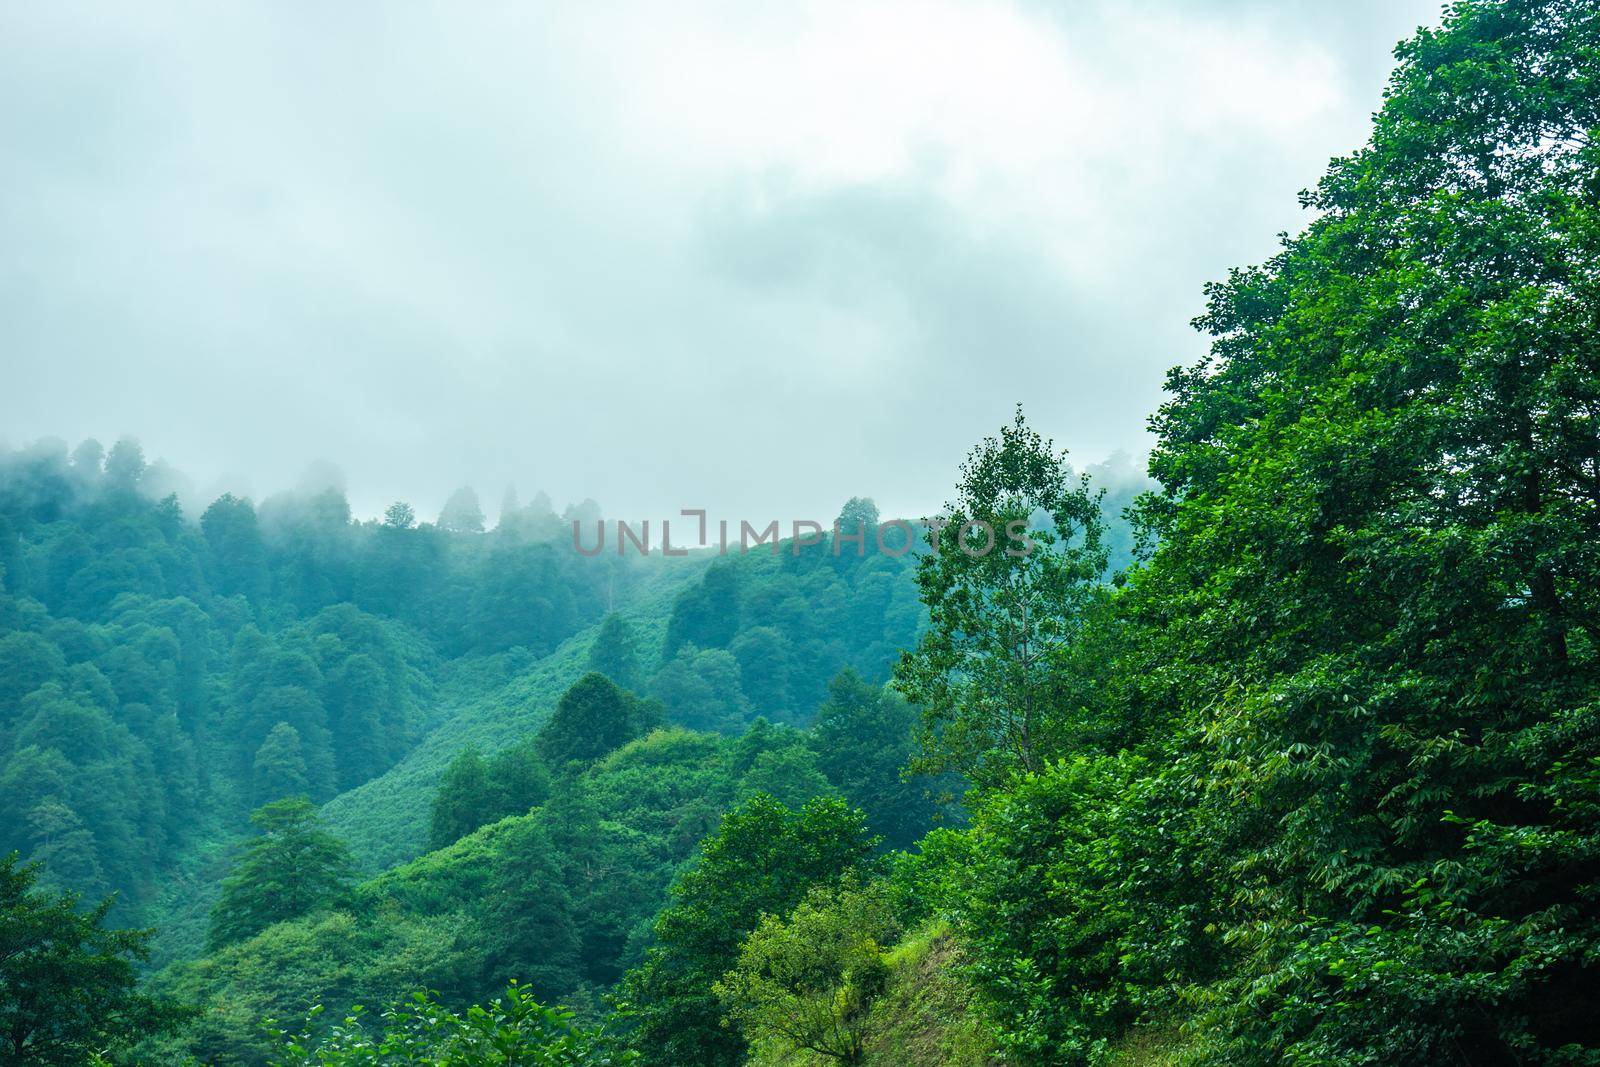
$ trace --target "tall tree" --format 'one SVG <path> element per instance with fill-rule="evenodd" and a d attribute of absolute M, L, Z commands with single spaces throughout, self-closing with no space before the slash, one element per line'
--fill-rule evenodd
<path fill-rule="evenodd" d="M 725 816 L 717 832 L 705 841 L 697 861 L 672 886 L 669 904 L 655 920 L 655 944 L 642 964 L 623 977 L 620 1014 L 633 1028 L 632 1044 L 649 1064 L 735 1065 L 744 1062 L 745 1044 L 738 1032 L 723 1025 L 723 1010 L 713 985 L 737 963 L 740 945 L 765 914 L 784 914 L 797 905 L 811 887 L 831 883 L 867 864 L 875 843 L 868 833 L 862 815 L 837 798 L 814 800 L 795 812 L 768 796 L 759 794 Z"/>
<path fill-rule="evenodd" d="M 488 766 L 476 746 L 469 746 L 458 754 L 445 769 L 432 802 L 430 815 L 429 848 L 434 850 L 445 847 L 483 825 L 493 801 L 493 786 L 490 780 Z"/>
<path fill-rule="evenodd" d="M 208 550 L 205 558 L 207 574 L 214 588 L 224 595 L 242 595 L 252 602 L 258 602 L 265 596 L 268 580 L 265 547 L 260 533 L 257 514 L 250 501 L 225 493 L 214 501 L 202 514 L 200 524 Z"/>
<path fill-rule="evenodd" d="M 605 675 L 591 671 L 564 693 L 551 717 L 539 732 L 537 739 L 538 750 L 550 767 L 558 771 L 575 762 L 582 764 L 593 762 L 643 734 L 659 722 L 659 714 L 653 705 L 620 688 Z"/>
<path fill-rule="evenodd" d="M 668 624 L 663 651 L 663 662 L 670 662 L 686 644 L 706 650 L 724 648 L 738 632 L 741 614 L 740 576 L 734 560 L 720 560 L 709 566 L 699 582 L 683 590 L 676 599 Z"/>
<path fill-rule="evenodd" d="M 481 533 L 484 529 L 485 519 L 477 494 L 470 486 L 463 486 L 452 493 L 441 511 L 437 524 L 441 529 L 462 533 Z"/>
<path fill-rule="evenodd" d="M 140 993 L 135 962 L 146 959 L 151 931 L 106 929 L 104 923 L 112 904 L 110 898 L 91 908 L 81 908 L 74 894 L 56 895 L 37 890 L 38 865 L 19 866 L 15 853 L 0 859 L 0 1048 L 7 1063 L 77 1066 L 106 1051 L 125 1051 L 136 1040 L 174 1027 L 185 1015 L 176 1005 Z"/>
<path fill-rule="evenodd" d="M 288 723 L 278 722 L 268 734 L 255 754 L 252 769 L 252 785 L 257 806 L 287 797 L 305 795 L 309 789 L 304 758 L 298 732 Z"/>
<path fill-rule="evenodd" d="M 125 437 L 118 440 L 107 455 L 104 472 L 107 485 L 114 489 L 131 491 L 137 488 L 146 468 L 146 463 L 142 448 L 136 439 Z"/>
<path fill-rule="evenodd" d="M 918 560 L 917 581 L 929 613 L 929 628 L 915 648 L 904 653 L 894 672 L 895 685 L 923 711 L 926 726 L 919 766 L 930 771 L 955 769 L 981 785 L 1000 781 L 1014 769 L 1036 770 L 1058 745 L 1050 735 L 1051 711 L 1067 699 L 1068 683 L 1061 668 L 1106 564 L 1100 503 L 1084 478 L 1074 478 L 1062 452 L 1026 424 L 1020 406 L 1013 422 L 974 448 L 961 469 L 955 497 L 941 518 L 928 521 L 928 552 Z"/>
<path fill-rule="evenodd" d="M 271 925 L 298 917 L 341 898 L 353 870 L 345 843 L 324 830 L 313 804 L 302 796 L 275 801 L 256 810 L 250 819 L 260 833 L 245 846 L 244 852 L 222 884 L 222 894 L 213 909 L 207 943 L 212 950 L 248 938 Z"/>
<path fill-rule="evenodd" d="M 411 505 L 403 501 L 396 501 L 388 506 L 385 511 L 383 525 L 389 529 L 404 530 L 413 528 L 417 522 L 414 510 Z"/>
<path fill-rule="evenodd" d="M 844 1064 L 862 1063 L 873 1000 L 886 987 L 889 971 L 884 950 L 899 931 L 882 884 L 857 885 L 849 879 L 845 885 L 814 887 L 789 916 L 766 915 L 742 944 L 736 965 L 713 987 L 729 1014 L 748 1040 L 759 1040 L 790 1050 L 806 1050 Z"/>
<path fill-rule="evenodd" d="M 829 700 L 819 709 L 808 739 L 820 769 L 853 805 L 866 812 L 873 831 L 882 836 L 889 847 L 906 848 L 930 828 L 938 809 L 929 792 L 938 782 L 922 776 L 908 779 L 917 714 L 895 691 L 863 681 L 853 669 L 845 668 L 829 684 Z"/>
<path fill-rule="evenodd" d="M 637 690 L 641 683 L 640 663 L 632 626 L 619 614 L 612 612 L 605 617 L 590 648 L 588 659 L 589 670 L 602 674 L 624 689 Z"/>
<path fill-rule="evenodd" d="M 1600 489 L 1595 411 L 1600 408 L 1600 86 L 1600 7 L 1587 0 L 1483 0 L 1452 5 L 1444 25 L 1406 41 L 1368 145 L 1335 163 L 1306 201 L 1318 216 L 1272 260 L 1213 286 L 1201 326 L 1214 337 L 1209 359 L 1171 375 L 1152 466 L 1163 493 L 1144 508 L 1160 546 L 1134 586 L 1138 641 L 1118 670 L 1131 680 L 1130 712 L 1177 711 L 1181 776 L 1202 786 L 1197 799 L 1228 941 L 1242 957 L 1204 1024 L 1226 1062 L 1453 1063 L 1580 1062 L 1600 1056 L 1600 857 L 1596 770 L 1600 756 Z"/>
<path fill-rule="evenodd" d="M 445 847 L 478 828 L 512 815 L 526 814 L 531 808 L 543 803 L 550 793 L 550 776 L 533 738 L 503 750 L 486 761 L 475 747 L 466 748 L 447 766 L 433 800 L 430 815 L 429 849 L 436 850 Z"/>

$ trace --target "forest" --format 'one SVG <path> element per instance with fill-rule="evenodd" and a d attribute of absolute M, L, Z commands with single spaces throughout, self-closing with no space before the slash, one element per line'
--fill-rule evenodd
<path fill-rule="evenodd" d="M 507 496 L 492 524 L 472 489 L 461 488 L 432 522 L 398 501 L 377 520 L 356 519 L 337 480 L 187 507 L 135 439 L 37 442 L 0 453 L 0 1062 L 71 1065 L 945 1065 L 1600 1064 L 1600 4 L 1591 0 L 1466 0 L 1403 43 L 1370 135 L 1301 196 L 1310 221 L 1271 257 L 1205 288 L 1206 359 L 1168 373 L 1147 470 L 1071 457 L 1030 425 L 1025 407 L 972 447 L 938 516 L 914 516 L 917 550 L 901 555 L 842 537 L 894 518 L 847 486 L 833 531 L 746 552 L 580 553 L 570 533 L 602 508 Z M 1026 527 L 1031 551 L 969 551 L 968 530 Z"/>

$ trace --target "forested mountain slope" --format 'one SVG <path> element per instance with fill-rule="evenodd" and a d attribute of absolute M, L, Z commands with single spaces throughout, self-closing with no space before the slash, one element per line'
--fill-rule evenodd
<path fill-rule="evenodd" d="M 994 1062 L 1080 1067 L 1174 1061 L 1211 1067 L 1600 1064 L 1600 75 L 1600 5 L 1593 0 L 1464 0 L 1405 43 L 1370 138 L 1304 195 L 1315 216 L 1270 259 L 1207 289 L 1208 357 L 1170 373 L 1149 468 L 1159 484 L 1132 508 L 1142 553 L 1116 581 L 1134 538 L 1023 412 L 974 445 L 916 555 L 809 548 L 720 558 L 587 560 L 553 547 L 554 512 L 540 505 L 488 533 L 469 493 L 423 528 L 398 504 L 382 523 L 352 523 L 338 492 L 315 488 L 255 506 L 226 496 L 189 522 L 133 447 L 43 445 L 0 459 L 0 842 L 42 862 L 0 861 L 0 920 L 24 951 L 0 953 L 0 1042 L 21 1060 L 305 1065 L 564 1063 L 645 1067 Z M 155 888 L 174 869 L 215 892 L 216 906 L 179 924 L 183 956 L 140 978 L 146 934 L 109 931 L 108 922 L 152 914 Z M 976 527 L 1028 530 L 1030 551 L 968 552 L 964 537 Z M 64 884 L 126 893 L 115 915 L 56 892 Z M 869 500 L 851 499 L 845 516 L 876 519 Z"/>

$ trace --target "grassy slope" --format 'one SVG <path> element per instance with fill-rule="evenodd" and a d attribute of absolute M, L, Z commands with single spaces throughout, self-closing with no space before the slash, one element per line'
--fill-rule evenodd
<path fill-rule="evenodd" d="M 439 724 L 401 761 L 384 774 L 330 800 L 321 809 L 332 830 L 349 842 L 362 871 L 376 872 L 409 860 L 422 853 L 427 830 L 429 807 L 439 774 L 453 757 L 469 744 L 488 754 L 524 738 L 544 723 L 562 693 L 583 674 L 597 625 L 576 633 L 550 654 L 486 693 L 463 692 L 436 720 Z M 674 598 L 714 557 L 709 554 L 663 562 L 641 579 L 629 602 L 617 609 L 633 626 L 642 663 L 656 662 Z"/>
<path fill-rule="evenodd" d="M 485 657 L 465 657 L 443 667 L 433 703 L 418 710 L 425 733 L 411 753 L 383 775 L 328 801 L 322 809 L 332 829 L 349 842 L 362 873 L 373 874 L 409 860 L 422 853 L 431 800 L 439 772 L 462 747 L 472 743 L 488 754 L 519 739 L 542 724 L 563 691 L 582 674 L 597 625 L 575 634 L 546 657 L 523 663 L 514 652 Z M 157 899 L 137 916 L 138 923 L 156 928 L 150 967 L 201 955 L 210 911 L 232 860 L 239 830 L 214 826 L 196 836 L 194 845 L 179 862 Z M 713 556 L 698 553 L 682 560 L 661 560 L 641 576 L 628 601 L 617 610 L 633 624 L 642 662 L 651 663 L 657 658 L 674 598 L 682 587 L 698 577 Z"/>
<path fill-rule="evenodd" d="M 983 1024 L 972 1007 L 973 992 L 959 972 L 959 946 L 945 927 L 937 923 L 911 933 L 888 953 L 890 975 L 887 987 L 871 1008 L 863 1067 L 976 1067 L 999 1062 Z M 823 1067 L 834 1061 L 810 1052 L 757 1046 L 747 1062 L 753 1067 Z"/>

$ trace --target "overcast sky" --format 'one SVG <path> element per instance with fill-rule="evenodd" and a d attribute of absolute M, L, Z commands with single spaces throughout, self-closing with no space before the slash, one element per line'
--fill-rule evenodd
<path fill-rule="evenodd" d="M 38 437 L 134 436 L 206 487 L 287 488 L 313 460 L 339 464 L 359 515 L 402 497 L 430 517 L 454 485 L 473 483 L 492 517 L 506 483 L 564 501 L 594 496 L 612 517 L 657 518 L 694 505 L 732 516 L 830 519 L 846 495 L 873 494 L 887 513 L 922 514 L 946 498 L 963 453 L 1022 400 L 1031 421 L 1088 464 L 1118 449 L 1142 452 L 1166 367 L 1198 358 L 1202 283 L 1272 254 L 1275 233 L 1305 224 L 1295 194 L 1364 139 L 1398 40 L 1439 15 L 1438 2 L 792 3 L 6 4 L 0 7 L 0 434 L 13 448 Z"/>

